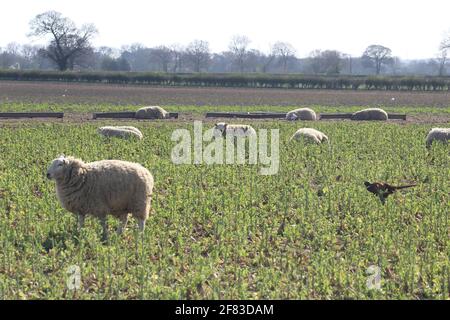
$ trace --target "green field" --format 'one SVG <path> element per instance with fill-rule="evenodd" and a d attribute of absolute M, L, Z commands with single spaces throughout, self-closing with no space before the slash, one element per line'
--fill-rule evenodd
<path fill-rule="evenodd" d="M 79 113 L 108 112 L 135 111 L 141 107 L 134 105 L 89 104 L 62 104 L 46 103 L 42 104 L 22 103 L 5 103 L 1 105 L 0 112 L 56 112 Z M 197 114 L 202 114 L 208 112 L 255 112 L 259 111 L 270 112 L 287 112 L 300 107 L 298 106 L 234 106 L 222 105 L 218 106 L 174 105 L 165 105 L 164 108 L 170 112 L 177 112 Z M 408 106 L 381 106 L 387 113 L 405 113 L 409 115 L 441 115 L 447 118 L 450 116 L 450 107 L 441 107 L 419 106 L 414 107 Z M 340 113 L 355 112 L 365 108 L 365 106 L 339 106 L 307 105 L 318 113 Z"/>
<path fill-rule="evenodd" d="M 96 135 L 96 128 L 105 122 L 85 124 L 57 123 L 11 123 L 0 126 L 0 295 L 1 299 L 68 298 L 121 299 L 282 299 L 376 298 L 448 299 L 450 270 L 449 210 L 450 206 L 450 161 L 448 145 L 437 144 L 428 152 L 424 145 L 425 136 L 433 125 L 415 124 L 334 122 L 319 122 L 312 124 L 269 121 L 251 123 L 255 128 L 280 129 L 280 173 L 265 177 L 258 173 L 259 165 L 174 165 L 169 158 L 174 143 L 169 139 L 175 128 L 192 128 L 192 123 L 158 121 L 147 123 L 129 121 L 144 133 L 143 141 L 106 140 Z M 152 212 L 144 234 L 140 236 L 133 220 L 122 237 L 112 232 L 118 221 L 109 219 L 111 237 L 108 244 L 100 243 L 101 226 L 94 218 L 87 219 L 86 227 L 78 233 L 75 216 L 61 208 L 56 198 L 54 183 L 45 179 L 45 172 L 52 159 L 62 153 L 90 161 L 113 158 L 138 162 L 147 167 L 156 178 Z M 365 180 L 387 181 L 393 184 L 417 181 L 418 187 L 395 193 L 383 206 L 377 198 L 366 191 L 363 184 Z M 289 144 L 288 139 L 299 127 L 311 125 L 330 136 L 330 145 Z M 81 290 L 67 290 L 68 267 L 78 265 L 81 271 Z M 381 271 L 381 290 L 367 289 L 369 266 L 378 266 Z"/>

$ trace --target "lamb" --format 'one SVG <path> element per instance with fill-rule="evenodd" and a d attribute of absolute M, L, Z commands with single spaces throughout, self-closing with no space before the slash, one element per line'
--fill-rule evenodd
<path fill-rule="evenodd" d="M 143 135 L 140 130 L 134 127 L 130 126 L 104 126 L 106 127 L 102 127 L 98 128 L 98 133 L 103 136 L 106 137 L 111 137 L 130 138 L 135 137 L 139 139 L 140 141 L 143 137 Z"/>
<path fill-rule="evenodd" d="M 294 134 L 290 139 L 290 141 L 295 140 L 300 140 L 302 139 L 307 142 L 312 142 L 318 144 L 323 143 L 321 142 L 327 141 L 328 143 L 328 137 L 323 133 L 315 129 L 311 128 L 300 128 L 302 129 L 297 130 Z"/>
<path fill-rule="evenodd" d="M 103 240 L 107 240 L 107 231 L 106 216 L 110 214 L 120 219 L 121 223 L 117 231 L 120 235 L 125 229 L 130 212 L 138 221 L 139 228 L 142 233 L 150 211 L 154 182 L 152 174 L 145 168 L 139 164 L 120 160 L 103 160 L 85 164 L 82 160 L 71 157 L 62 156 L 53 160 L 47 172 L 47 178 L 56 182 L 56 195 L 62 207 L 78 216 L 78 225 L 81 230 L 86 216 L 91 215 L 100 219 L 103 229 Z"/>
<path fill-rule="evenodd" d="M 140 119 L 169 119 L 170 117 L 170 113 L 158 106 L 147 106 L 149 107 L 144 107 L 139 109 L 135 114 L 135 118 Z"/>
<path fill-rule="evenodd" d="M 228 136 L 241 137 L 256 136 L 256 133 L 257 134 L 255 129 L 249 125 L 237 124 L 228 124 L 224 122 L 219 122 L 221 123 L 216 123 L 214 127 L 214 137 L 224 137 Z"/>
<path fill-rule="evenodd" d="M 353 113 L 351 120 L 374 120 L 387 121 L 388 119 L 388 114 L 383 109 L 377 108 L 369 108 Z"/>
<path fill-rule="evenodd" d="M 435 141 L 440 141 L 446 143 L 450 140 L 450 128 L 432 128 L 429 132 L 426 138 L 426 148 L 430 148 L 434 140 Z"/>
<path fill-rule="evenodd" d="M 313 110 L 309 108 L 300 108 L 291 111 L 286 114 L 286 120 L 292 120 L 290 121 L 297 120 L 304 120 L 315 121 L 317 120 L 317 116 L 314 110 Z"/>

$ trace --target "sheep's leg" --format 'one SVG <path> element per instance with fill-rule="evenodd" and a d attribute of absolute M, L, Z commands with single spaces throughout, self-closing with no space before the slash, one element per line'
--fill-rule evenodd
<path fill-rule="evenodd" d="M 138 219 L 138 224 L 140 232 L 143 232 L 145 228 L 145 222 L 147 222 L 143 219 Z"/>
<path fill-rule="evenodd" d="M 85 216 L 83 215 L 78 215 L 78 230 L 81 231 L 81 230 L 84 226 L 85 220 Z"/>
<path fill-rule="evenodd" d="M 124 215 L 120 217 L 119 216 L 120 222 L 120 224 L 117 230 L 117 234 L 121 235 L 125 229 L 127 224 L 128 219 L 128 215 Z"/>
<path fill-rule="evenodd" d="M 100 218 L 100 222 L 102 227 L 102 241 L 106 241 L 108 239 L 108 235 L 107 224 L 106 216 Z"/>

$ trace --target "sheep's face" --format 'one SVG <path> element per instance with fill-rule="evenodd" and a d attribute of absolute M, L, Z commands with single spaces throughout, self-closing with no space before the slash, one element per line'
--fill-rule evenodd
<path fill-rule="evenodd" d="M 227 125 L 227 123 L 221 122 L 217 123 L 215 125 L 215 130 L 220 131 L 221 133 L 225 132 Z"/>
<path fill-rule="evenodd" d="M 327 136 L 323 134 L 322 133 L 321 138 L 322 143 L 324 141 L 328 142 L 329 140 Z"/>
<path fill-rule="evenodd" d="M 298 114 L 292 113 L 287 116 L 287 120 L 293 121 L 297 120 L 298 116 L 296 115 Z"/>
<path fill-rule="evenodd" d="M 68 160 L 63 156 L 60 156 L 60 157 L 53 160 L 47 171 L 47 178 L 51 180 L 55 180 L 63 176 L 64 167 L 68 164 Z"/>

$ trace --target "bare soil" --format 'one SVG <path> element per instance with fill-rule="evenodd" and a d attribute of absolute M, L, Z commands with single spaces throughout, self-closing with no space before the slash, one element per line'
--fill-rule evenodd
<path fill-rule="evenodd" d="M 319 105 L 330 106 L 407 106 L 416 107 L 420 106 L 439 107 L 450 107 L 450 92 L 418 92 L 330 90 L 261 89 L 241 88 L 217 88 L 167 87 L 155 87 L 139 85 L 121 85 L 37 82 L 0 81 L 0 103 L 40 103 L 63 104 L 100 104 L 127 105 L 193 105 L 204 106 L 208 105 L 249 106 L 269 105 L 274 106 L 300 105 L 307 106 Z"/>

